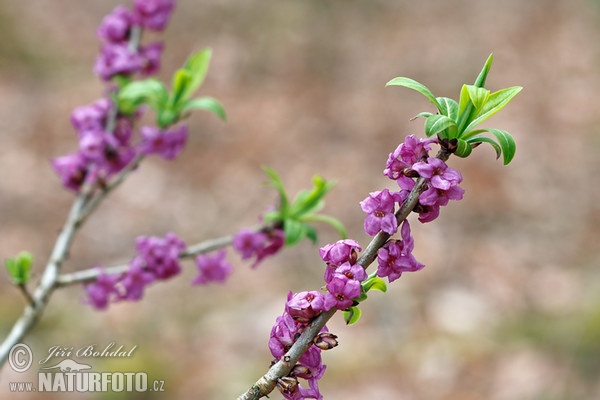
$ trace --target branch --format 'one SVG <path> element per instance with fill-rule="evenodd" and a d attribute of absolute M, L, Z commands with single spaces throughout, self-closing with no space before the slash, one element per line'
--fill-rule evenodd
<path fill-rule="evenodd" d="M 200 254 L 204 254 L 231 245 L 233 239 L 233 235 L 225 236 L 208 240 L 189 246 L 178 255 L 180 259 L 192 258 Z M 56 282 L 57 287 L 69 286 L 70 285 L 90 282 L 96 280 L 100 272 L 97 268 L 91 268 L 72 273 L 59 275 Z M 129 269 L 129 265 L 118 265 L 103 269 L 102 273 L 109 275 L 117 275 L 125 272 Z M 257 231 L 267 229 L 267 227 L 259 227 L 254 229 Z"/>
<path fill-rule="evenodd" d="M 277 384 L 278 379 L 287 376 L 303 354 L 308 350 L 314 339 L 323 328 L 327 322 L 335 313 L 338 309 L 334 308 L 321 314 L 312 321 L 284 356 L 268 370 L 268 372 L 264 375 L 245 392 L 236 399 L 239 400 L 257 400 L 271 393 Z M 380 231 L 372 240 L 356 262 L 366 269 L 376 259 L 378 250 L 385 244 L 390 237 L 387 233 Z M 419 196 L 423 190 L 425 178 L 420 177 L 407 198 L 399 209 L 395 214 L 399 224 L 409 215 L 417 204 Z M 442 148 L 436 157 L 445 161 L 448 159 L 450 154 Z"/>
<path fill-rule="evenodd" d="M 86 191 L 82 191 L 75 200 L 72 206 L 67 219 L 56 241 L 48 263 L 43 273 L 41 280 L 32 297 L 32 301 L 25 309 L 22 315 L 13 326 L 8 336 L 0 346 L 0 366 L 5 362 L 12 347 L 21 341 L 38 320 L 46 306 L 49 298 L 54 289 L 61 265 L 67 257 L 75 233 L 83 221 L 80 217 L 82 211 L 90 199 L 90 194 Z"/>

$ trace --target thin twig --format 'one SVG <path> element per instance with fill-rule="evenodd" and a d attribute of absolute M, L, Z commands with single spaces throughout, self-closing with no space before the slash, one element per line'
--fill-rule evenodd
<path fill-rule="evenodd" d="M 69 286 L 69 285 L 92 282 L 97 279 L 98 275 L 101 273 L 108 275 L 118 275 L 124 273 L 129 269 L 129 265 L 119 265 L 117 266 L 107 267 L 100 270 L 97 268 L 92 268 L 66 274 L 59 275 L 56 282 L 57 287 Z M 192 258 L 200 254 L 204 254 L 231 245 L 233 239 L 233 235 L 225 236 L 208 240 L 189 246 L 178 255 L 180 259 Z M 260 231 L 267 228 L 262 226 L 254 229 L 254 231 Z"/>

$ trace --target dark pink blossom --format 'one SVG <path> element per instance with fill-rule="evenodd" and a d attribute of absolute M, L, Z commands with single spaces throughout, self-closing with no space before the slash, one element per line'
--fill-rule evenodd
<path fill-rule="evenodd" d="M 414 135 L 410 135 L 405 138 L 405 141 L 398 146 L 394 152 L 389 154 L 389 155 L 384 174 L 390 178 L 395 180 L 404 174 L 406 169 L 411 169 L 413 164 L 428 157 L 428 153 L 431 149 L 430 143 L 437 142 L 437 138 L 417 139 Z"/>
<path fill-rule="evenodd" d="M 142 142 L 140 145 L 140 152 L 144 154 L 158 154 L 168 160 L 174 159 L 182 150 L 187 140 L 187 125 L 183 124 L 168 130 L 162 130 L 156 127 L 148 126 L 143 126 L 140 130 L 142 138 Z"/>
<path fill-rule="evenodd" d="M 338 266 L 346 262 L 355 263 L 357 258 L 357 251 L 361 251 L 362 249 L 358 242 L 352 239 L 343 239 L 345 240 L 340 240 L 333 244 L 328 244 L 320 248 L 319 252 L 321 257 L 325 262 L 334 266 Z"/>
<path fill-rule="evenodd" d="M 128 40 L 130 31 L 134 21 L 134 18 L 132 12 L 124 6 L 117 6 L 112 12 L 104 17 L 97 31 L 97 34 L 99 38 L 105 41 L 116 43 L 120 42 L 124 42 Z"/>
<path fill-rule="evenodd" d="M 71 115 L 71 122 L 75 129 L 81 134 L 90 131 L 104 130 L 107 116 L 111 107 L 111 103 L 109 99 L 105 98 L 102 98 L 92 103 L 84 106 L 80 106 L 74 109 Z"/>
<path fill-rule="evenodd" d="M 325 309 L 328 310 L 335 307 L 339 310 L 344 310 L 353 305 L 354 300 L 360 296 L 361 292 L 361 286 L 359 280 L 351 279 L 344 275 L 336 273 L 330 282 L 326 286 L 328 293 L 325 294 Z"/>
<path fill-rule="evenodd" d="M 431 186 L 437 189 L 443 190 L 447 190 L 458 185 L 462 180 L 462 176 L 459 171 L 449 167 L 447 165 L 444 161 L 437 158 L 433 158 L 429 157 L 426 162 L 418 162 L 413 165 L 413 169 L 418 172 L 420 176 L 428 178 L 431 183 Z"/>
<path fill-rule="evenodd" d="M 361 265 L 357 264 L 351 264 L 348 262 L 346 262 L 341 265 L 335 270 L 335 274 L 340 274 L 345 276 L 350 279 L 354 279 L 361 282 L 367 278 L 367 275 L 365 270 Z"/>
<path fill-rule="evenodd" d="M 102 267 L 97 267 L 100 271 L 95 281 L 91 283 L 84 285 L 84 288 L 88 296 L 86 302 L 99 310 L 106 309 L 110 301 L 118 299 L 120 295 L 115 285 L 119 282 L 119 277 L 114 275 L 109 275 L 105 273 Z"/>
<path fill-rule="evenodd" d="M 226 251 L 222 249 L 216 252 L 212 255 L 207 255 L 201 254 L 197 256 L 195 260 L 199 273 L 199 275 L 191 282 L 195 285 L 204 284 L 211 282 L 223 283 L 231 273 L 233 269 L 232 265 L 226 260 Z"/>
<path fill-rule="evenodd" d="M 84 156 L 78 152 L 56 158 L 52 161 L 52 165 L 59 176 L 63 185 L 67 188 L 77 192 L 86 180 L 88 173 L 87 163 Z"/>
<path fill-rule="evenodd" d="M 286 311 L 292 318 L 298 322 L 304 323 L 308 322 L 323 312 L 325 308 L 324 299 L 324 295 L 317 291 L 305 291 L 291 295 L 292 292 L 289 293 L 286 305 Z"/>
<path fill-rule="evenodd" d="M 390 283 L 399 278 L 403 272 L 413 272 L 421 269 L 425 266 L 418 262 L 412 254 L 414 246 L 414 241 L 410 233 L 410 224 L 405 220 L 402 225 L 401 230 L 401 240 L 394 240 L 387 243 L 379 250 L 377 256 L 378 264 L 377 275 L 380 277 L 387 277 Z"/>
<path fill-rule="evenodd" d="M 155 281 L 156 278 L 154 274 L 145 269 L 140 258 L 136 256 L 127 270 L 121 278 L 121 284 L 125 290 L 124 294 L 120 295 L 122 299 L 131 300 L 133 301 L 141 299 L 143 295 L 145 287 L 149 284 Z"/>
<path fill-rule="evenodd" d="M 167 233 L 164 238 L 153 236 L 154 237 L 140 236 L 136 239 L 136 248 L 138 255 L 143 261 L 144 267 L 155 275 L 157 279 L 167 279 L 177 274 L 182 270 L 179 261 L 179 255 L 186 247 L 184 242 L 173 233 Z"/>
<path fill-rule="evenodd" d="M 137 22 L 142 26 L 146 28 L 159 31 L 164 29 L 168 21 L 175 4 L 175 0 L 134 0 L 134 7 L 133 11 Z"/>
<path fill-rule="evenodd" d="M 162 52 L 164 47 L 161 42 L 155 42 L 139 48 L 139 52 L 142 59 L 142 68 L 140 72 L 144 75 L 148 76 L 149 75 L 155 74 L 159 71 L 160 67 L 160 63 Z"/>
<path fill-rule="evenodd" d="M 398 227 L 396 218 L 394 214 L 396 203 L 401 203 L 405 198 L 404 192 L 391 192 L 387 189 L 370 193 L 366 199 L 360 202 L 361 208 L 367 215 L 364 222 L 364 228 L 366 233 L 372 236 L 376 235 L 379 231 L 383 231 L 391 235 L 395 233 Z"/>
<path fill-rule="evenodd" d="M 267 257 L 275 254 L 283 247 L 284 243 L 285 235 L 283 231 L 279 229 L 274 229 L 267 233 L 260 231 L 253 231 L 249 229 L 243 228 L 234 237 L 232 243 L 233 247 L 239 253 L 243 260 L 246 260 L 256 256 L 256 258 L 251 267 L 256 268 L 261 261 Z"/>
<path fill-rule="evenodd" d="M 127 43 L 118 44 L 108 43 L 104 43 L 94 65 L 94 72 L 102 79 L 107 81 L 116 75 L 129 75 L 140 71 L 143 67 L 143 59 L 138 52 L 131 49 Z"/>

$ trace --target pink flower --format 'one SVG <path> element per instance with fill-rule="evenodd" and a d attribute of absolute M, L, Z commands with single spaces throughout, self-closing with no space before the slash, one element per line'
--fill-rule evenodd
<path fill-rule="evenodd" d="M 364 228 L 366 233 L 372 236 L 376 235 L 379 231 L 383 231 L 391 235 L 395 233 L 398 227 L 396 218 L 394 214 L 396 202 L 401 203 L 405 198 L 404 192 L 391 192 L 387 189 L 370 193 L 368 197 L 360 203 L 362 209 L 367 215 L 364 222 Z"/>
<path fill-rule="evenodd" d="M 409 272 L 417 271 L 425 267 L 424 265 L 418 262 L 412 254 L 414 246 L 414 241 L 410 233 L 410 224 L 405 220 L 401 228 L 401 234 L 402 240 L 396 240 L 388 242 L 378 252 L 377 258 L 378 264 L 377 275 L 380 277 L 388 277 L 389 283 L 399 278 L 403 272 Z"/>
<path fill-rule="evenodd" d="M 199 273 L 199 274 L 192 282 L 193 285 L 204 284 L 211 282 L 223 283 L 232 272 L 233 268 L 225 258 L 226 252 L 223 248 L 219 251 L 214 253 L 214 256 L 201 254 L 196 257 L 196 263 Z"/>

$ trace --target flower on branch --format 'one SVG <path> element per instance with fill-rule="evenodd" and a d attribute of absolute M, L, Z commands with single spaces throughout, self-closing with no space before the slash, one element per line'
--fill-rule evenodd
<path fill-rule="evenodd" d="M 377 275 L 380 277 L 387 277 L 390 283 L 399 278 L 403 272 L 409 272 L 417 271 L 425 267 L 424 265 L 418 262 L 412 254 L 414 246 L 414 240 L 410 233 L 410 225 L 406 219 L 401 226 L 401 240 L 393 240 L 388 242 L 378 251 L 377 258 L 378 264 Z"/>
<path fill-rule="evenodd" d="M 232 266 L 226 259 L 226 252 L 224 248 L 211 255 L 199 254 L 195 260 L 199 273 L 199 274 L 192 282 L 192 284 L 197 285 L 213 282 L 224 283 L 233 270 Z"/>
<path fill-rule="evenodd" d="M 438 142 L 437 137 L 422 139 L 415 138 L 415 135 L 410 135 L 405 138 L 405 141 L 398 146 L 394 152 L 389 154 L 388 160 L 383 174 L 387 176 L 391 179 L 396 180 L 410 170 L 415 163 L 427 158 L 431 148 L 430 144 Z"/>
<path fill-rule="evenodd" d="M 401 203 L 406 197 L 404 192 L 390 192 L 387 188 L 381 191 L 371 192 L 367 198 L 360 202 L 360 206 L 367 215 L 364 222 L 364 229 L 366 233 L 372 236 L 376 235 L 380 231 L 393 235 L 397 230 L 398 226 L 396 218 L 394 214 L 396 203 Z"/>
<path fill-rule="evenodd" d="M 158 154 L 168 160 L 174 159 L 182 151 L 187 139 L 187 125 L 183 124 L 168 130 L 162 130 L 156 127 L 147 126 L 141 127 L 140 132 L 142 137 L 142 141 L 140 145 L 140 152 L 144 154 Z"/>
<path fill-rule="evenodd" d="M 267 257 L 275 254 L 283 247 L 285 238 L 282 230 L 278 229 L 274 229 L 267 232 L 259 231 L 257 232 L 243 227 L 234 237 L 232 244 L 234 248 L 240 255 L 243 261 L 255 257 L 257 257 L 251 267 L 256 268 L 261 261 Z"/>
<path fill-rule="evenodd" d="M 100 271 L 95 281 L 95 282 L 85 285 L 84 288 L 88 296 L 87 303 L 100 310 L 106 309 L 110 301 L 119 298 L 120 294 L 115 285 L 116 285 L 120 278 L 117 276 L 105 274 L 102 267 L 97 267 Z"/>

